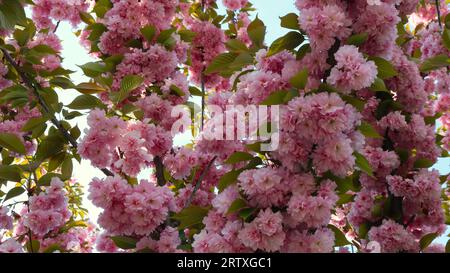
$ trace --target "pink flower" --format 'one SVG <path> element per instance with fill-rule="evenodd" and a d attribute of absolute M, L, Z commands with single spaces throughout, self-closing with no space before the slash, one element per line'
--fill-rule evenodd
<path fill-rule="evenodd" d="M 394 252 L 418 252 L 419 248 L 418 243 L 413 236 L 413 235 L 408 232 L 400 225 L 391 220 L 383 220 L 381 226 L 371 228 L 368 234 L 369 240 L 378 242 L 381 246 L 381 252 L 391 253 Z"/>
<path fill-rule="evenodd" d="M 331 71 L 330 75 L 327 80 L 328 83 L 336 86 L 339 90 L 345 94 L 349 94 L 353 90 L 358 90 L 370 86 L 374 81 L 378 72 L 375 63 L 372 61 L 366 61 L 361 53 L 358 52 L 358 48 L 354 46 L 344 45 L 335 53 L 335 58 L 337 62 L 336 66 Z"/>
<path fill-rule="evenodd" d="M 0 253 L 23 253 L 23 249 L 22 245 L 12 238 L 9 239 L 5 241 L 0 244 Z"/>
<path fill-rule="evenodd" d="M 224 6 L 228 9 L 233 10 L 237 10 L 245 6 L 248 2 L 248 0 L 222 0 Z"/>

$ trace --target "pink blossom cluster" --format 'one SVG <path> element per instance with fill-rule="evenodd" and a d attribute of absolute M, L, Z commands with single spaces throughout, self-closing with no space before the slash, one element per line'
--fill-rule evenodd
<path fill-rule="evenodd" d="M 199 85 L 204 81 L 206 88 L 213 88 L 220 85 L 222 82 L 222 78 L 217 74 L 204 75 L 204 71 L 210 64 L 214 57 L 225 51 L 225 47 L 226 37 L 223 31 L 212 23 L 204 21 L 194 21 L 189 23 L 189 30 L 190 30 L 196 33 L 191 45 L 191 65 L 189 68 L 191 80 L 195 83 Z"/>
<path fill-rule="evenodd" d="M 275 153 L 276 157 L 285 161 L 290 169 L 296 170 L 307 162 L 308 158 L 312 157 L 313 163 L 316 170 L 320 174 L 330 171 L 340 176 L 344 176 L 353 169 L 354 164 L 354 160 L 353 152 L 361 149 L 365 139 L 356 131 L 356 127 L 359 125 L 361 116 L 351 105 L 347 104 L 336 94 L 319 93 L 315 95 L 301 96 L 290 101 L 283 114 L 281 122 L 285 125 L 282 132 L 282 137 L 279 149 Z"/>
<path fill-rule="evenodd" d="M 417 241 L 412 235 L 412 234 L 406 231 L 403 226 L 391 220 L 384 220 L 382 224 L 377 227 L 373 227 L 369 232 L 368 236 L 370 241 L 375 241 L 380 244 L 382 252 L 392 253 L 393 252 L 416 252 L 420 249 Z"/>
<path fill-rule="evenodd" d="M 341 40 L 347 38 L 351 33 L 350 27 L 352 22 L 348 17 L 345 10 L 342 5 L 331 4 L 327 5 L 322 5 L 319 1 L 317 5 L 304 8 L 300 8 L 301 16 L 299 16 L 299 24 L 302 29 L 307 32 L 313 49 L 319 51 L 325 51 L 332 47 L 336 38 Z"/>
<path fill-rule="evenodd" d="M 65 0 L 35 0 L 32 9 L 33 14 L 32 15 L 33 20 L 38 28 L 43 29 L 54 27 L 53 20 L 58 21 L 69 21 L 73 27 L 81 23 L 80 12 L 86 12 L 91 4 L 91 0 L 73 0 L 69 1 Z"/>
<path fill-rule="evenodd" d="M 49 33 L 40 33 L 35 36 L 33 40 L 28 42 L 28 47 L 31 49 L 39 45 L 44 45 L 49 47 L 57 53 L 61 51 L 62 47 L 61 42 L 57 35 L 51 32 Z M 61 66 L 61 58 L 56 54 L 49 54 L 42 57 L 39 64 L 32 65 L 37 70 L 43 70 L 52 71 Z"/>
<path fill-rule="evenodd" d="M 248 2 L 248 0 L 222 0 L 224 6 L 228 9 L 233 10 L 237 10 L 246 6 Z"/>
<path fill-rule="evenodd" d="M 150 166 L 153 160 L 153 156 L 162 155 L 168 151 L 172 146 L 171 133 L 159 126 L 138 121 L 134 123 L 128 123 L 117 117 L 106 117 L 105 112 L 101 110 L 92 110 L 88 117 L 88 124 L 90 128 L 86 130 L 86 134 L 79 146 L 78 151 L 83 158 L 90 159 L 93 165 L 100 168 L 111 167 L 120 172 L 133 176 L 137 175 L 144 167 Z"/>
<path fill-rule="evenodd" d="M 13 219 L 9 214 L 8 216 L 9 209 L 6 207 L 0 207 L 0 230 L 4 229 L 9 230 L 13 228 Z"/>
<path fill-rule="evenodd" d="M 44 236 L 50 232 L 64 225 L 71 216 L 71 212 L 67 209 L 68 201 L 64 187 L 64 183 L 57 178 L 53 178 L 51 181 L 50 187 L 46 188 L 46 192 L 42 192 L 38 195 L 35 195 L 29 198 L 29 212 L 23 215 L 23 225 L 31 230 L 32 233 L 40 237 Z"/>
<path fill-rule="evenodd" d="M 86 253 L 91 253 L 94 247 L 95 242 L 96 238 L 94 227 L 92 224 L 88 224 L 88 227 L 75 227 L 71 228 L 66 232 L 60 233 L 54 236 L 44 238 L 40 240 L 40 251 L 44 251 L 53 246 L 57 245 L 61 250 L 65 252 Z"/>
<path fill-rule="evenodd" d="M 112 8 L 107 12 L 102 20 L 101 20 L 108 29 L 100 38 L 100 42 L 99 47 L 104 54 L 115 54 L 124 53 L 126 50 L 125 44 L 129 41 L 141 37 L 140 28 L 150 25 L 156 28 L 158 33 L 163 30 L 169 28 L 175 14 L 176 8 L 178 4 L 178 0 L 148 0 L 144 1 L 134 0 L 114 0 Z"/>
<path fill-rule="evenodd" d="M 98 222 L 102 228 L 106 230 L 109 234 L 120 235 L 149 235 L 161 224 L 167 219 L 169 210 L 174 211 L 173 192 L 167 187 L 158 187 L 152 182 L 146 180 L 142 180 L 136 185 L 129 184 L 125 179 L 116 176 L 103 179 L 94 178 L 90 184 L 88 197 L 94 205 L 104 209 L 100 215 Z"/>
<path fill-rule="evenodd" d="M 160 45 L 153 45 L 144 51 L 140 49 L 133 49 L 131 52 L 124 55 L 124 59 L 117 67 L 117 71 L 114 76 L 113 88 L 118 90 L 120 87 L 120 83 L 123 77 L 129 75 L 138 75 L 144 77 L 144 84 L 148 85 L 154 82 L 160 82 L 171 75 L 177 66 L 178 60 L 175 52 L 166 50 L 165 48 Z"/>
<path fill-rule="evenodd" d="M 366 61 L 362 54 L 358 50 L 355 46 L 350 46 L 346 45 L 339 48 L 339 49 L 335 54 L 335 58 L 337 63 L 332 69 L 330 75 L 327 80 L 328 83 L 337 87 L 342 93 L 348 94 L 353 90 L 357 90 L 368 87 L 373 83 L 378 72 L 375 63 L 372 61 Z"/>
<path fill-rule="evenodd" d="M 0 253 L 24 253 L 22 245 L 16 240 L 12 238 L 10 238 L 0 243 Z"/>

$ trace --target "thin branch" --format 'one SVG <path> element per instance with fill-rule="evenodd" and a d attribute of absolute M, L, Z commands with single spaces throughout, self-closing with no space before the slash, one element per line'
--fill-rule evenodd
<path fill-rule="evenodd" d="M 57 119 L 44 100 L 38 91 L 42 87 L 37 83 L 33 83 L 33 81 L 28 77 L 26 73 L 21 70 L 21 69 L 9 53 L 8 51 L 2 48 L 1 50 L 3 53 L 6 59 L 15 69 L 26 86 L 30 89 L 45 113 L 50 116 L 50 120 L 54 126 L 58 129 L 65 139 L 70 143 L 73 148 L 77 149 L 78 147 L 77 142 L 67 130 L 62 126 L 61 122 Z M 100 169 L 105 175 L 110 176 L 114 176 L 114 174 L 109 170 L 105 168 Z"/>
<path fill-rule="evenodd" d="M 53 33 L 57 33 L 55 32 L 57 31 L 61 21 L 58 21 L 53 31 Z"/>
<path fill-rule="evenodd" d="M 195 185 L 194 189 L 190 196 L 185 205 L 185 208 L 189 207 L 193 200 L 197 191 L 198 191 L 204 178 L 209 171 L 211 167 L 215 160 L 216 160 L 217 156 L 214 156 L 212 160 L 210 161 L 201 174 Z"/>
<path fill-rule="evenodd" d="M 201 130 L 202 132 L 204 128 L 204 124 L 205 108 L 205 98 L 206 94 L 205 93 L 205 84 L 204 77 L 204 73 L 202 70 L 201 77 L 201 90 L 202 94 L 201 109 Z"/>
<path fill-rule="evenodd" d="M 437 11 L 438 21 L 441 31 L 442 29 L 441 17 L 440 6 L 440 0 L 435 0 L 436 9 Z"/>

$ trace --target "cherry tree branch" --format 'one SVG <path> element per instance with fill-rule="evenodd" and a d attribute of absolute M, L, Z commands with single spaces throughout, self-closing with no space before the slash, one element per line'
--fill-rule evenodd
<path fill-rule="evenodd" d="M 162 160 L 160 156 L 155 156 L 154 161 L 156 171 L 157 183 L 159 186 L 163 186 L 166 184 L 166 180 L 164 174 L 164 166 L 162 162 Z"/>
<path fill-rule="evenodd" d="M 17 72 L 25 85 L 29 88 L 38 101 L 44 112 L 49 116 L 50 116 L 50 120 L 54 126 L 58 129 L 65 139 L 70 143 L 73 148 L 77 149 L 78 147 L 77 141 L 73 138 L 71 134 L 62 126 L 61 122 L 57 119 L 44 100 L 38 90 L 42 87 L 37 83 L 33 83 L 33 81 L 29 78 L 27 74 L 21 70 L 21 69 L 9 53 L 8 51 L 2 48 L 1 50 L 6 59 L 10 65 L 14 67 Z M 105 175 L 110 176 L 114 176 L 114 174 L 109 170 L 105 168 L 100 169 Z"/>
<path fill-rule="evenodd" d="M 441 18 L 440 5 L 440 0 L 435 0 L 435 2 L 437 13 L 438 21 L 440 28 L 441 30 L 442 28 Z"/>
<path fill-rule="evenodd" d="M 185 208 L 189 207 L 191 204 L 194 198 L 196 193 L 199 189 L 204 178 L 209 171 L 211 167 L 215 160 L 216 160 L 217 156 L 214 156 L 213 158 L 208 164 L 200 175 L 194 187 L 194 189 L 190 196 L 185 205 Z"/>

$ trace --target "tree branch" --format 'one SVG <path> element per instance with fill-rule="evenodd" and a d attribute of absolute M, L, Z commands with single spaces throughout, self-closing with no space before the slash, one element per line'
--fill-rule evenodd
<path fill-rule="evenodd" d="M 185 208 L 189 207 L 193 200 L 197 191 L 198 191 L 204 178 L 209 171 L 214 161 L 216 160 L 217 156 L 214 156 L 212 160 L 210 161 L 201 174 L 195 185 L 194 189 L 190 196 L 185 205 Z"/>
<path fill-rule="evenodd" d="M 155 156 L 154 161 L 156 172 L 157 182 L 159 186 L 163 186 L 166 184 L 166 180 L 164 176 L 164 166 L 163 164 L 160 156 Z"/>
<path fill-rule="evenodd" d="M 437 11 L 438 21 L 440 28 L 441 30 L 442 28 L 441 18 L 440 5 L 440 0 L 435 0 L 436 9 Z"/>
<path fill-rule="evenodd" d="M 17 72 L 25 85 L 29 88 L 38 101 L 42 108 L 45 113 L 50 116 L 50 120 L 54 126 L 58 129 L 65 139 L 70 143 L 73 148 L 77 149 L 78 147 L 77 142 L 67 130 L 62 126 L 61 122 L 57 119 L 44 100 L 38 91 L 42 87 L 37 83 L 33 83 L 33 81 L 28 77 L 26 73 L 21 70 L 21 69 L 9 53 L 8 51 L 2 48 L 1 50 L 3 53 L 6 59 L 10 65 L 14 67 Z M 100 169 L 105 175 L 110 176 L 114 176 L 114 174 L 109 170 L 105 168 Z"/>

